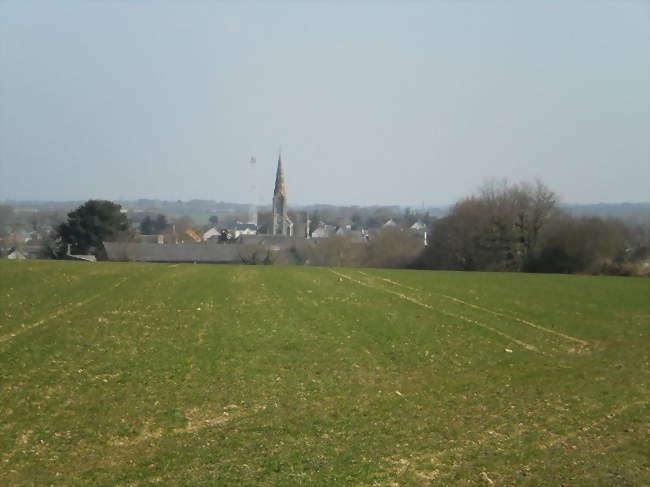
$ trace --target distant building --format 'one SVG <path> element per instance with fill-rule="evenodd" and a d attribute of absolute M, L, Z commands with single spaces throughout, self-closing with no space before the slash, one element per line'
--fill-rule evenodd
<path fill-rule="evenodd" d="M 426 231 L 427 225 L 422 222 L 418 220 L 409 227 L 411 230 L 419 232 L 423 232 Z"/>
<path fill-rule="evenodd" d="M 201 237 L 192 230 L 190 229 L 186 229 L 184 233 L 196 242 L 201 242 Z"/>
<path fill-rule="evenodd" d="M 424 223 L 420 221 L 416 221 L 416 222 L 412 224 L 409 228 L 409 230 L 418 234 L 422 235 L 424 247 L 428 245 L 428 236 L 427 227 Z"/>
<path fill-rule="evenodd" d="M 163 244 L 164 242 L 164 235 L 160 234 L 155 234 L 147 235 L 149 234 L 138 235 L 137 240 L 141 243 L 150 243 Z"/>
<path fill-rule="evenodd" d="M 72 245 L 68 244 L 66 253 L 64 256 L 64 260 L 71 260 L 87 262 L 96 262 L 97 260 L 95 255 L 87 254 L 71 254 L 71 246 Z"/>
<path fill-rule="evenodd" d="M 272 212 L 271 235 L 278 235 L 291 236 L 293 223 L 288 219 L 287 196 L 284 179 L 284 172 L 282 167 L 281 154 L 279 156 L 276 174 L 276 178 L 273 198 L 272 203 Z"/>
<path fill-rule="evenodd" d="M 302 238 L 309 238 L 310 217 L 308 212 L 304 211 L 289 211 L 289 220 L 291 223 L 291 236 Z"/>
<path fill-rule="evenodd" d="M 397 225 L 397 224 L 392 218 L 388 220 L 381 226 L 385 228 L 392 227 L 396 227 Z"/>
<path fill-rule="evenodd" d="M 242 235 L 237 240 L 238 244 L 245 247 L 248 246 L 262 246 L 267 248 L 273 252 L 294 247 L 303 243 L 308 242 L 306 239 L 298 237 L 290 237 L 279 235 L 269 235 L 260 234 L 256 235 Z"/>
<path fill-rule="evenodd" d="M 257 224 L 251 223 L 244 223 L 237 221 L 232 230 L 235 239 L 242 235 L 257 235 Z"/>
<path fill-rule="evenodd" d="M 241 262 L 240 254 L 242 250 L 239 245 L 232 245 L 228 244 L 218 245 L 162 244 L 155 244 L 124 242 L 103 242 L 109 261 L 128 261 L 182 263 L 237 263 Z"/>
<path fill-rule="evenodd" d="M 202 236 L 203 241 L 207 241 L 212 237 L 217 237 L 220 235 L 220 231 L 215 227 L 212 227 L 203 233 Z"/>
<path fill-rule="evenodd" d="M 42 242 L 34 244 L 28 244 L 20 245 L 19 249 L 14 246 L 4 249 L 0 248 L 0 258 L 5 258 L 13 260 L 36 259 L 47 259 L 53 257 L 47 245 Z"/>
<path fill-rule="evenodd" d="M 334 233 L 337 229 L 337 227 L 333 225 L 326 224 L 321 222 L 316 229 L 315 228 L 310 237 L 315 238 L 323 238 L 328 237 Z"/>
<path fill-rule="evenodd" d="M 7 256 L 7 259 L 12 260 L 25 260 L 26 256 L 20 251 L 16 249 L 10 249 L 10 250 Z"/>

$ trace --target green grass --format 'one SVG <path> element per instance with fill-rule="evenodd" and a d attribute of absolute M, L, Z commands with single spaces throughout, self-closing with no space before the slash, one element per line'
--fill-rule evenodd
<path fill-rule="evenodd" d="M 0 267 L 0 485 L 180 485 L 203 486 L 347 485 L 362 486 L 497 485 L 637 486 L 650 484 L 650 279 L 605 277 L 277 267 L 2 261 Z"/>

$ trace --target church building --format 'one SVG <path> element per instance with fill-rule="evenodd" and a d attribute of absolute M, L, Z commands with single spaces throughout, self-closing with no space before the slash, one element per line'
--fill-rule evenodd
<path fill-rule="evenodd" d="M 284 177 L 284 172 L 282 166 L 281 155 L 280 153 L 278 160 L 275 185 L 272 206 L 272 212 L 271 235 L 277 235 L 290 236 L 293 234 L 292 230 L 293 225 L 288 216 L 287 198 Z"/>

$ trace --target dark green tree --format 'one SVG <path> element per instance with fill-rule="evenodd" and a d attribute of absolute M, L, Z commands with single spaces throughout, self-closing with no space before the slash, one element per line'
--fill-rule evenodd
<path fill-rule="evenodd" d="M 209 221 L 211 225 L 215 227 L 217 226 L 219 222 L 219 218 L 218 215 L 212 215 L 209 217 Z"/>
<path fill-rule="evenodd" d="M 90 253 L 96 255 L 98 259 L 105 259 L 106 255 L 102 241 L 128 240 L 131 235 L 129 222 L 125 214 L 121 213 L 121 206 L 110 201 L 102 200 L 90 200 L 68 214 L 66 221 L 58 226 L 57 231 L 59 239 L 59 256 L 64 255 L 68 245 L 71 245 L 73 252 L 86 254 Z"/>
<path fill-rule="evenodd" d="M 148 215 L 141 221 L 140 226 L 140 232 L 144 235 L 150 235 L 154 233 L 154 222 L 152 218 Z"/>
<path fill-rule="evenodd" d="M 165 216 L 159 213 L 155 219 L 148 215 L 141 221 L 140 226 L 140 233 L 147 235 L 159 234 L 163 233 L 166 229 L 168 224 Z"/>
<path fill-rule="evenodd" d="M 166 217 L 162 214 L 158 214 L 158 215 L 153 223 L 153 228 L 155 232 L 159 234 L 164 232 L 167 228 L 168 224 Z"/>
<path fill-rule="evenodd" d="M 312 214 L 310 215 L 309 226 L 308 232 L 310 236 L 319 226 L 321 221 L 321 217 L 320 214 L 318 210 L 314 210 Z"/>
<path fill-rule="evenodd" d="M 12 220 L 14 212 L 13 208 L 8 206 L 0 205 L 0 238 L 9 235 L 8 229 L 8 225 Z"/>
<path fill-rule="evenodd" d="M 363 226 L 363 224 L 361 216 L 357 213 L 356 213 L 351 216 L 352 228 L 354 230 L 361 229 Z"/>

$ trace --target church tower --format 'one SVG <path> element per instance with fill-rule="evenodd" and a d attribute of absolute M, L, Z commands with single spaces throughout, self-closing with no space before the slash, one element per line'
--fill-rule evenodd
<path fill-rule="evenodd" d="M 289 235 L 287 208 L 286 191 L 284 180 L 284 173 L 281 160 L 281 154 L 279 154 L 276 177 L 272 208 L 272 222 L 271 235 Z"/>

